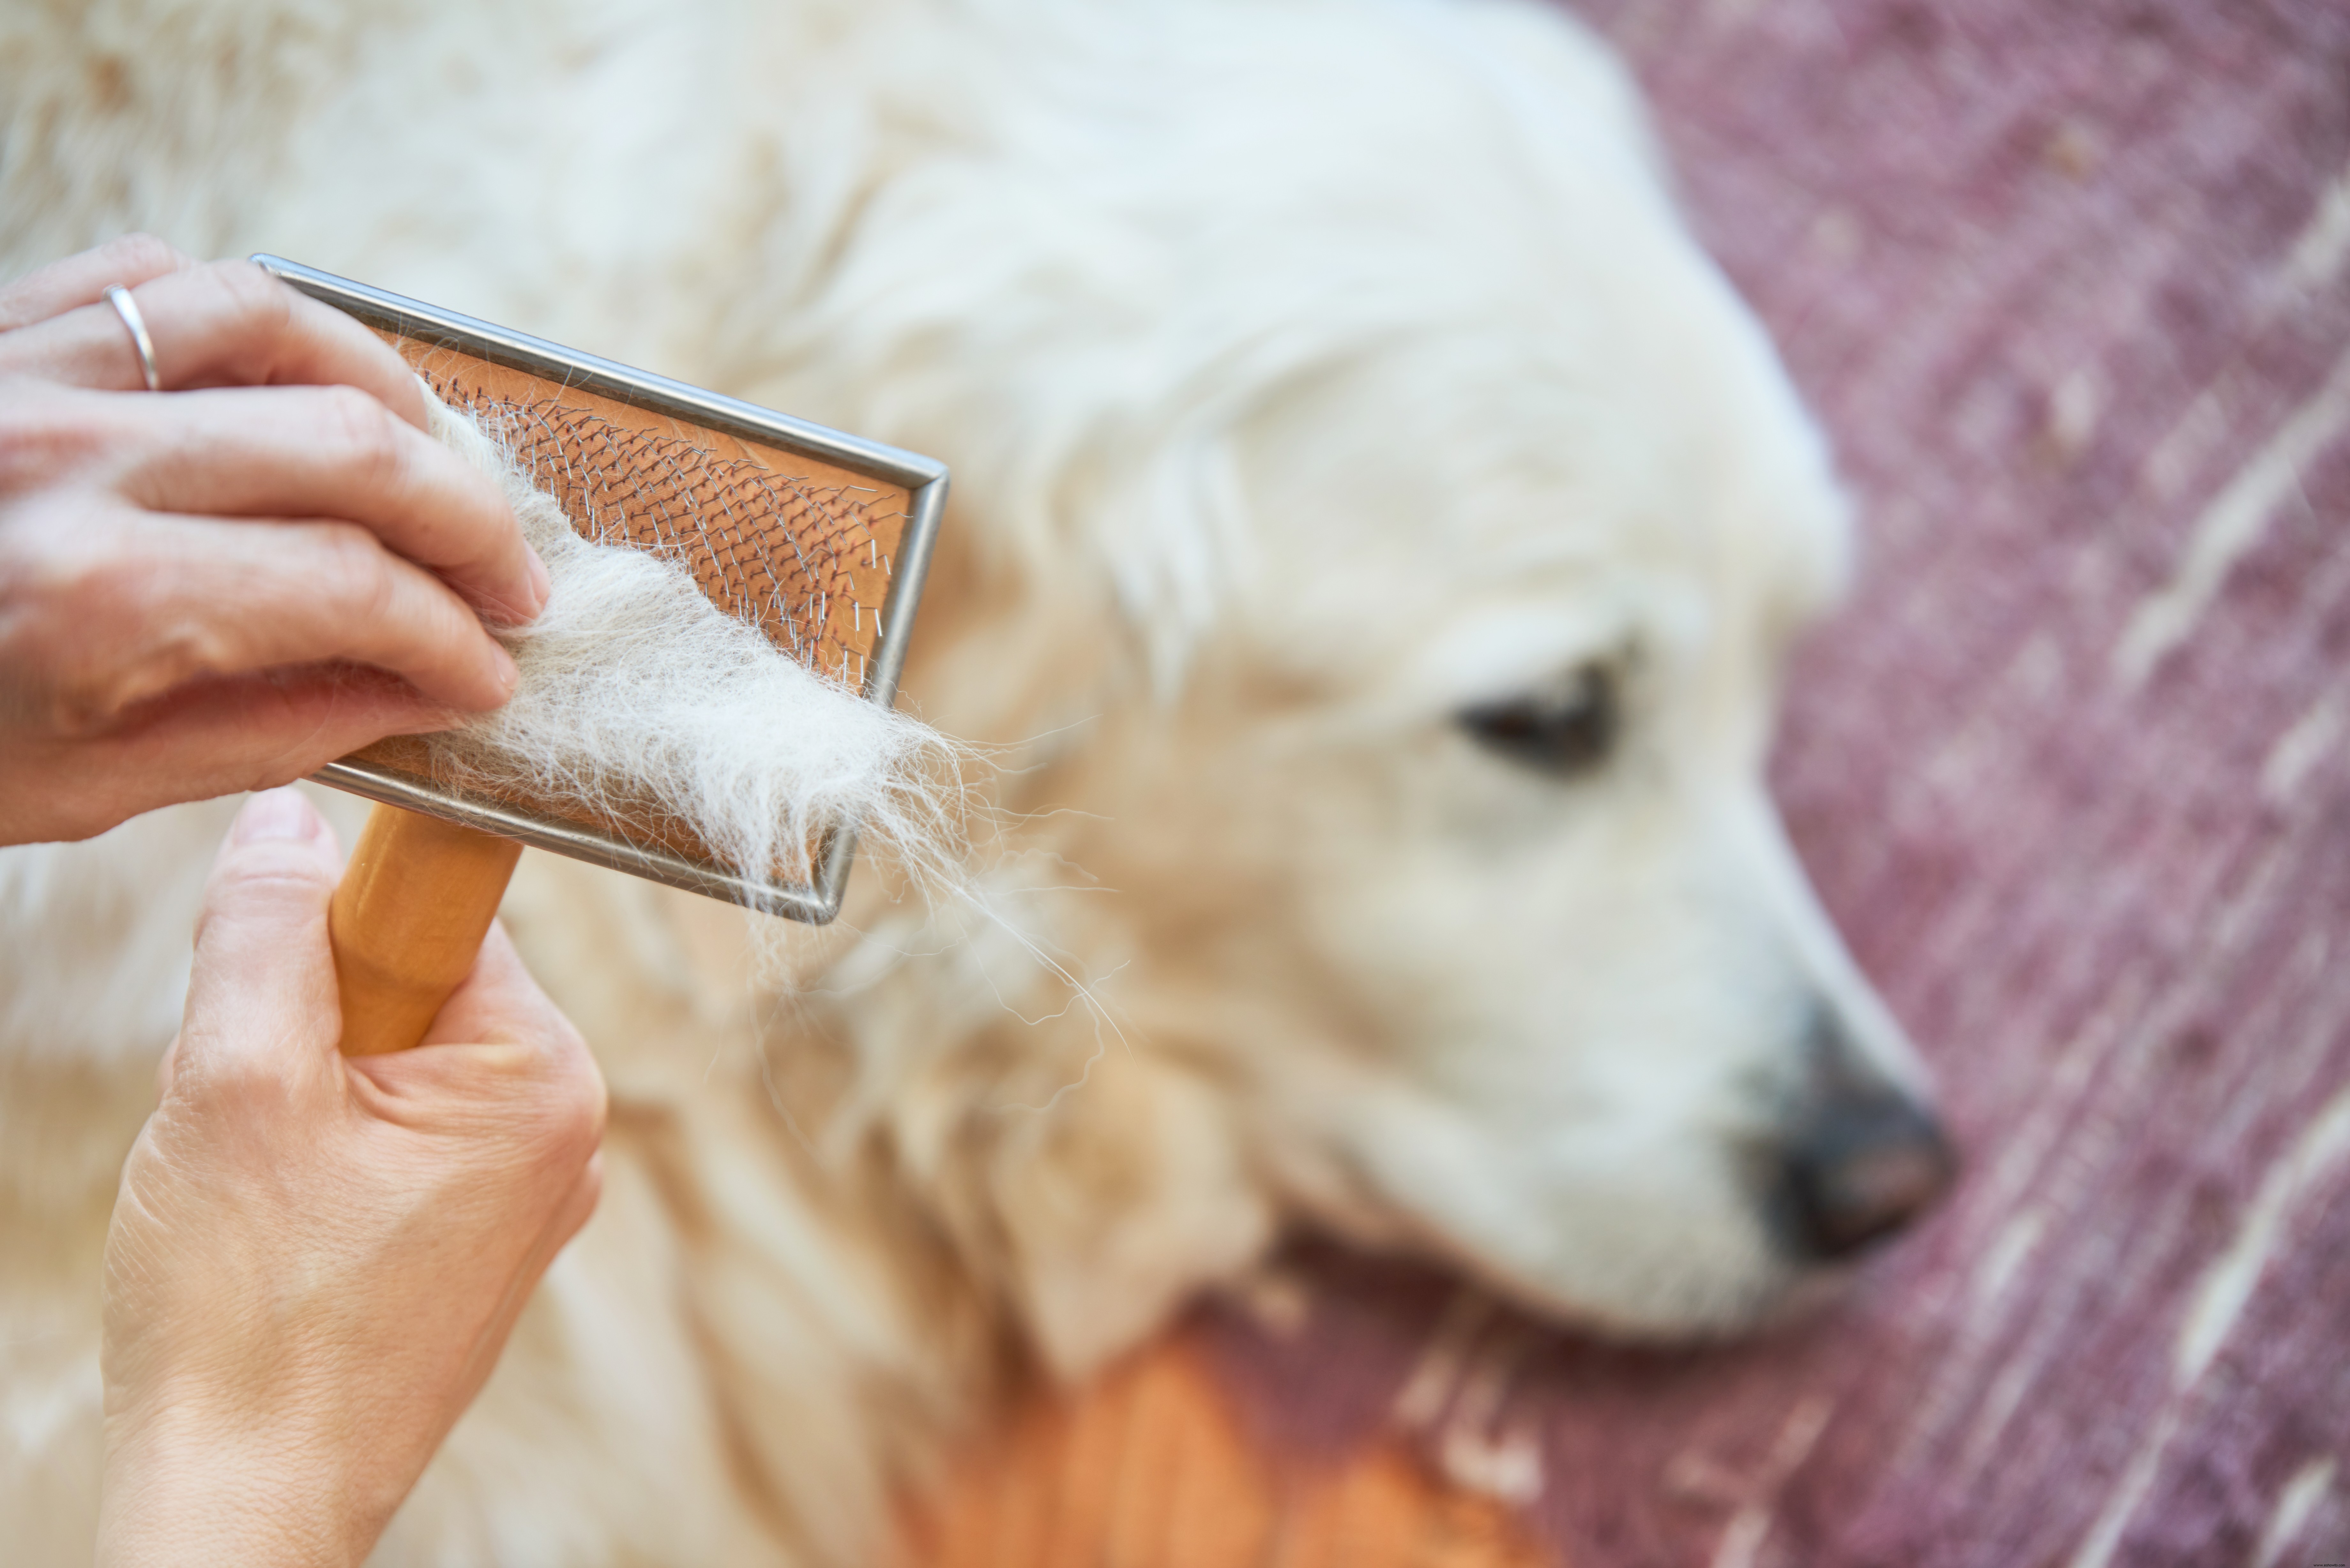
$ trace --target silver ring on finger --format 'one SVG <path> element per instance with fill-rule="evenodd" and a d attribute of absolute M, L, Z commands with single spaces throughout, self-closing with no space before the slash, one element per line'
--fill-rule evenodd
<path fill-rule="evenodd" d="M 130 289 L 119 285 L 109 285 L 103 293 L 129 333 L 140 362 L 146 388 L 151 392 L 161 390 L 153 342 L 138 306 Z"/>

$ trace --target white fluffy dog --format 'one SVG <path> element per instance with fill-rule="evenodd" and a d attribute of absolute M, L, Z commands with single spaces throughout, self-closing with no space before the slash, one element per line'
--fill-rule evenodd
<path fill-rule="evenodd" d="M 911 706 L 950 732 L 1014 748 L 985 883 L 1006 924 L 887 905 L 868 866 L 842 925 L 797 945 L 789 1001 L 753 984 L 743 918 L 722 907 L 567 863 L 527 859 L 507 916 L 535 966 L 596 1044 L 614 1090 L 603 1210 L 547 1279 L 496 1375 L 386 1536 L 382 1562 L 858 1562 L 951 1427 L 1024 1363 L 1076 1376 L 1138 1341 L 1200 1286 L 1248 1271 L 1289 1220 L 1441 1257 L 1543 1313 L 1627 1334 L 1727 1331 L 1928 1200 L 1945 1169 L 1909 1052 L 1816 909 L 1762 780 L 1783 645 L 1839 581 L 1846 522 L 1825 452 L 1758 327 L 1678 222 L 1627 78 L 1595 42 L 1548 7 L 1518 0 L 487 0 L 349 9 L 310 0 L 36 0 L 0 15 L 0 265 L 11 273 L 136 226 L 203 254 L 263 248 L 947 459 L 957 488 L 907 685 Z M 193 897 L 229 807 L 160 813 L 91 843 L 0 856 L 0 1552 L 20 1563 L 86 1560 L 98 1465 L 97 1265 L 120 1159 L 151 1102 L 153 1061 L 175 1027 Z"/>

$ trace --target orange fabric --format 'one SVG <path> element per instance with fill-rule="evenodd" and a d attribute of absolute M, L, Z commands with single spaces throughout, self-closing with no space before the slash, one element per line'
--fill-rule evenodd
<path fill-rule="evenodd" d="M 972 1445 L 941 1490 L 912 1521 L 906 1568 L 1554 1568 L 1555 1560 L 1534 1546 L 1500 1503 L 1443 1486 L 1394 1444 L 1380 1445 L 1336 1464 L 1266 1453 L 1240 1425 L 1201 1359 L 1179 1338 L 1148 1348 L 1076 1396 L 1036 1403 Z"/>

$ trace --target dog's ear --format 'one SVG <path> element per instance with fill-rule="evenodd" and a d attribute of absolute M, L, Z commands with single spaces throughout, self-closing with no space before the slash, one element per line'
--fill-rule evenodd
<path fill-rule="evenodd" d="M 1014 1110 L 989 1158 L 986 1179 L 1005 1254 L 997 1261 L 1002 1285 L 1020 1303 L 1033 1344 L 1048 1367 L 1064 1379 L 1079 1378 L 1162 1327 L 1200 1288 L 1244 1272 L 1269 1246 L 1275 1230 L 1272 1206 L 1243 1158 L 1224 1090 L 1185 1067 L 1111 1045 L 1048 1111 Z"/>
<path fill-rule="evenodd" d="M 1197 1291 L 1243 1275 L 1272 1244 L 1276 1206 L 1245 1147 L 1237 1085 L 1217 1072 L 1213 1055 L 1153 1039 L 1128 1011 L 1140 1002 L 1116 983 L 1131 967 L 1136 940 L 1097 898 L 1069 888 L 1076 858 L 1040 851 L 1005 857 L 963 898 L 898 921 L 865 917 L 856 950 L 829 971 L 827 994 L 804 998 L 806 1017 L 846 1050 L 856 1083 L 830 1112 L 807 1113 L 837 1151 L 872 1147 L 931 1228 L 1055 1376 L 1079 1378 L 1161 1327 Z"/>

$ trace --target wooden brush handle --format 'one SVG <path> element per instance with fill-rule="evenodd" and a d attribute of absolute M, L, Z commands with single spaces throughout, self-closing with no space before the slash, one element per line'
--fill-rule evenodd
<path fill-rule="evenodd" d="M 398 1052 L 417 1045 L 445 1001 L 471 971 L 521 851 L 521 844 L 393 806 L 377 804 L 373 809 L 330 903 L 329 932 L 341 1001 L 343 1054 L 353 1055 Z"/>

